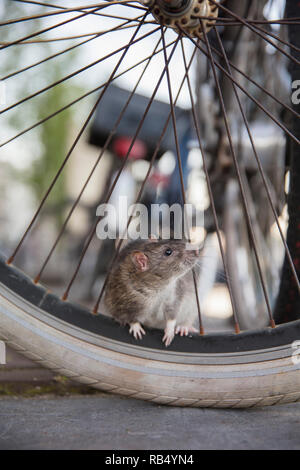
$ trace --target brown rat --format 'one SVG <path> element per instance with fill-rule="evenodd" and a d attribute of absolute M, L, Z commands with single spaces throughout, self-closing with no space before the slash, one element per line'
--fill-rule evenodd
<path fill-rule="evenodd" d="M 109 276 L 104 300 L 110 315 L 123 325 L 128 324 L 134 337 L 141 339 L 145 332 L 141 324 L 150 327 L 164 329 L 163 341 L 167 347 L 172 341 L 176 333 L 187 335 L 188 333 L 197 331 L 193 326 L 197 316 L 192 270 L 198 259 L 199 251 L 186 249 L 186 242 L 174 240 L 139 240 L 131 242 L 121 250 Z"/>

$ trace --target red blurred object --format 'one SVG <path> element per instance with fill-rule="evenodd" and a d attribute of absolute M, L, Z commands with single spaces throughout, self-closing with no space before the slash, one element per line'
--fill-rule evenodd
<path fill-rule="evenodd" d="M 132 138 L 123 136 L 116 138 L 113 144 L 113 150 L 116 155 L 121 158 L 125 158 L 129 150 L 130 146 L 132 142 Z M 134 160 L 142 159 L 146 157 L 147 152 L 147 148 L 144 142 L 138 139 L 137 138 L 133 145 L 129 155 L 129 159 Z"/>
<path fill-rule="evenodd" d="M 162 185 L 162 187 L 167 187 L 170 179 L 170 177 L 159 172 L 154 170 L 148 180 L 150 185 L 156 188 L 158 185 Z"/>

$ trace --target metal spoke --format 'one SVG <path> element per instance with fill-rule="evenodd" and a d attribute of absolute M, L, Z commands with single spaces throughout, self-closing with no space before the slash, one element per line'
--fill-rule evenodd
<path fill-rule="evenodd" d="M 71 18 L 62 22 L 51 26 L 26 36 L 19 39 L 11 42 L 1 47 L 0 46 L 0 50 L 6 49 L 7 48 L 11 46 L 27 40 L 44 33 L 52 30 L 56 28 L 70 23 L 74 21 L 82 18 L 92 13 L 107 7 L 108 5 L 110 5 L 105 3 L 100 6 L 98 6 L 91 11 L 92 12 L 88 11 L 73 18 Z M 120 3 L 118 2 L 110 2 L 113 3 Z"/>
<path fill-rule="evenodd" d="M 137 196 L 135 203 L 136 204 L 140 202 L 144 189 L 149 177 L 155 161 L 163 139 L 168 128 L 171 117 L 171 110 L 166 121 L 162 132 L 158 140 L 152 156 L 150 161 L 148 169 L 144 179 Z M 195 48 L 188 65 L 174 101 L 174 105 L 176 105 L 185 81 L 196 54 L 196 48 Z M 99 306 L 105 290 L 108 280 L 108 274 L 107 274 L 99 295 L 96 303 L 93 309 L 93 313 L 97 314 Z M 122 245 L 123 240 L 121 238 L 116 246 L 116 250 L 112 260 L 108 268 L 108 273 L 110 272 L 116 261 L 120 250 Z M 124 236 L 127 231 L 132 219 L 133 215 L 131 215 L 127 222 L 126 232 L 124 232 Z"/>
<path fill-rule="evenodd" d="M 87 7 L 83 7 L 83 8 L 79 7 L 73 8 L 69 8 L 59 5 L 40 2 L 31 1 L 23 0 L 25 1 L 21 1 L 21 3 L 26 3 L 33 4 L 37 6 L 40 6 L 54 8 L 60 10 L 69 10 L 69 12 L 79 11 L 80 12 L 85 12 L 84 8 L 88 8 Z M 105 17 L 110 17 L 116 19 L 118 19 L 127 20 L 131 18 L 120 17 L 122 16 L 111 15 L 103 13 L 101 13 L 97 11 L 98 12 L 91 12 L 92 15 L 100 16 Z"/>
<path fill-rule="evenodd" d="M 273 317 L 269 298 L 264 277 L 262 270 L 257 247 L 257 243 L 253 228 L 246 197 L 245 190 L 243 186 L 241 173 L 238 162 L 232 139 L 228 118 L 218 77 L 210 46 L 210 43 L 207 36 L 204 25 L 202 20 L 200 20 L 204 38 L 206 43 L 215 82 L 223 117 L 229 144 L 230 150 L 232 156 L 240 190 L 246 219 L 256 260 L 260 279 L 264 295 L 269 316 L 270 324 L 271 328 L 275 328 L 275 323 Z"/>
<path fill-rule="evenodd" d="M 23 243 L 27 235 L 31 229 L 37 218 L 42 208 L 57 180 L 64 168 L 72 153 L 74 149 L 81 137 L 92 117 L 104 94 L 122 61 L 127 52 L 129 48 L 133 43 L 135 38 L 139 31 L 143 23 L 141 22 L 137 27 L 130 41 L 123 52 L 121 57 L 114 68 L 111 74 L 109 79 L 103 89 L 91 110 L 86 120 L 65 158 L 56 175 L 52 181 L 36 212 L 34 216 L 13 253 L 7 261 L 7 264 L 10 264 L 13 260 Z M 144 14 L 144 19 L 147 17 L 148 13 Z"/>
<path fill-rule="evenodd" d="M 135 0 L 108 0 L 102 3 L 96 3 L 85 5 L 81 5 L 75 8 L 74 10 L 81 10 L 92 9 L 98 6 L 103 7 L 101 6 L 115 5 L 119 5 L 123 4 L 127 5 L 129 3 L 135 3 Z M 38 5 L 38 4 L 43 6 L 49 6 L 49 4 L 47 5 L 45 3 L 33 1 L 25 0 L 12 0 L 19 3 L 30 3 Z"/>
<path fill-rule="evenodd" d="M 126 1 L 121 3 L 121 7 L 122 5 L 124 6 L 136 9 L 139 9 L 145 12 L 150 10 L 146 7 L 143 7 L 138 0 L 133 0 L 131 1 Z M 110 2 L 110 0 L 106 0 L 104 1 Z M 138 5 L 135 4 L 138 3 Z"/>
<path fill-rule="evenodd" d="M 200 129 L 197 116 L 196 108 L 193 96 L 191 83 L 189 77 L 187 77 L 188 88 L 190 97 L 192 114 L 200 150 L 202 158 L 203 168 L 206 178 L 206 182 L 212 211 L 221 255 L 224 270 L 232 307 L 234 321 L 235 331 L 237 334 L 240 333 L 240 328 L 235 306 L 234 297 L 232 289 L 228 266 L 223 246 L 216 208 L 212 189 L 210 181 L 210 177 L 206 161 L 204 148 L 201 137 Z M 183 57 L 185 66 L 186 68 L 186 58 L 183 43 L 181 41 Z"/>
<path fill-rule="evenodd" d="M 263 20 L 247 19 L 247 22 L 252 25 L 295 25 L 300 24 L 300 18 L 282 18 L 284 19 L 270 20 Z M 242 26 L 240 21 L 234 21 L 229 18 L 222 17 L 213 18 L 215 22 L 216 20 L 216 26 Z M 211 17 L 201 16 L 197 17 L 200 19 L 207 20 L 211 20 Z M 268 32 L 264 30 L 266 33 Z"/>
<path fill-rule="evenodd" d="M 268 109 L 264 106 L 251 94 L 234 78 L 232 78 L 226 69 L 215 60 L 213 59 L 214 65 L 220 70 L 232 81 L 250 98 L 258 107 L 288 135 L 292 140 L 298 144 L 300 144 L 300 140 L 283 124 L 271 113 L 267 110 Z M 185 37 L 189 38 L 192 43 L 196 45 L 201 52 L 209 59 L 209 54 L 195 41 L 193 37 L 184 30 L 179 23 L 177 25 L 178 29 L 182 32 Z"/>
<path fill-rule="evenodd" d="M 167 60 L 167 56 L 165 46 L 165 40 L 163 28 L 161 26 L 161 32 L 164 50 L 164 58 L 166 66 L 166 73 L 168 89 L 169 98 L 169 102 L 171 111 L 172 123 L 174 136 L 176 151 L 176 156 L 179 172 L 181 190 L 181 194 L 183 202 L 184 212 L 185 214 L 186 197 L 184 183 L 181 155 L 179 144 L 175 112 L 171 82 L 169 68 Z M 194 287 L 198 313 L 199 322 L 200 334 L 204 334 L 204 331 L 200 306 L 196 277 L 194 269 L 192 269 Z M 179 33 L 179 39 L 182 40 L 182 35 Z M 184 219 L 187 221 L 188 219 L 184 215 Z M 189 235 L 189 244 L 190 242 L 190 233 Z M 189 226 L 188 228 L 187 228 L 189 233 Z"/>
<path fill-rule="evenodd" d="M 19 47 L 20 46 L 35 44 L 44 44 L 58 42 L 67 41 L 71 40 L 78 39 L 85 37 L 95 36 L 109 33 L 113 31 L 122 31 L 122 30 L 134 28 L 137 24 L 133 21 L 139 22 L 139 20 L 131 19 L 133 20 L 127 20 L 127 23 L 134 23 L 123 26 L 121 24 L 115 27 L 108 30 L 95 31 L 95 32 L 77 35 L 61 37 L 42 39 L 29 40 L 29 41 L 18 43 Z M 157 23 L 153 22 L 145 22 L 144 25 L 157 25 Z M 4 42 L 0 42 L 0 45 L 5 45 L 9 43 Z"/>
<path fill-rule="evenodd" d="M 300 52 L 300 48 L 281 38 L 271 30 L 266 30 L 269 25 L 291 25 L 300 24 L 300 18 L 285 18 L 274 20 L 249 19 L 241 17 L 223 5 L 226 1 L 209 0 L 231 17 L 216 17 L 212 25 L 218 44 L 215 48 L 211 43 L 203 22 L 211 17 L 198 18 L 202 28 L 202 38 L 193 38 L 178 21 L 176 25 L 178 35 L 175 40 L 166 45 L 165 33 L 167 29 L 163 24 L 157 26 L 157 21 L 145 21 L 151 10 L 144 7 L 134 0 L 106 0 L 99 3 L 78 6 L 73 8 L 36 0 L 12 0 L 20 3 L 55 9 L 55 11 L 37 10 L 37 14 L 9 19 L 0 23 L 0 28 L 45 18 L 54 18 L 65 13 L 70 15 L 77 12 L 81 14 L 11 42 L 3 42 L 0 51 L 10 46 L 70 40 L 86 38 L 80 42 L 31 64 L 9 73 L 0 80 L 7 80 L 111 32 L 129 28 L 135 28 L 133 35 L 127 44 L 10 105 L 0 111 L 3 114 L 55 87 L 119 53 L 121 56 L 109 77 L 104 83 L 89 91 L 0 144 L 0 148 L 49 120 L 93 93 L 101 91 L 64 159 L 15 249 L 7 261 L 7 265 L 12 263 L 40 214 L 51 192 L 93 116 L 110 84 L 115 80 L 136 67 L 146 62 L 137 81 L 113 126 L 110 130 L 105 142 L 93 166 L 55 237 L 44 260 L 38 267 L 39 271 L 34 280 L 35 284 L 39 282 L 59 242 L 66 232 L 66 228 L 102 158 L 112 141 L 128 107 L 154 55 L 163 52 L 164 65 L 151 97 L 143 114 L 122 164 L 113 180 L 104 193 L 104 204 L 109 201 L 123 170 L 164 77 L 166 78 L 170 109 L 169 115 L 155 148 L 145 177 L 139 189 L 136 204 L 140 201 L 145 186 L 157 157 L 162 141 L 171 121 L 173 130 L 183 206 L 185 211 L 186 197 L 175 110 L 176 103 L 185 82 L 187 83 L 194 125 L 202 158 L 210 203 L 232 307 L 235 332 L 239 333 L 240 329 L 229 271 L 211 183 L 207 157 L 204 150 L 189 71 L 197 50 L 201 51 L 209 61 L 220 105 L 220 114 L 223 119 L 240 193 L 243 211 L 249 234 L 249 246 L 253 251 L 271 328 L 275 328 L 266 280 L 257 236 L 255 214 L 253 214 L 243 167 L 231 134 L 228 111 L 218 72 L 220 71 L 231 83 L 241 113 L 240 124 L 245 126 L 257 165 L 284 248 L 287 260 L 300 293 L 300 285 L 295 266 L 286 241 L 264 169 L 256 148 L 248 119 L 239 94 L 239 89 L 296 143 L 300 143 L 299 136 L 295 135 L 270 111 L 260 102 L 261 96 L 257 99 L 242 86 L 244 80 L 240 77 L 241 84 L 236 77 L 235 71 L 271 98 L 279 105 L 299 118 L 299 113 L 289 105 L 282 102 L 279 98 L 230 61 L 231 55 L 225 51 L 218 28 L 239 26 L 241 32 L 246 27 L 294 63 L 300 66 L 300 61 L 293 53 Z M 111 29 L 63 37 L 40 39 L 38 36 L 86 16 L 93 15 L 125 21 Z M 131 46 L 160 30 L 161 35 L 152 53 L 121 73 L 118 69 Z M 85 238 L 83 248 L 75 262 L 74 270 L 62 296 L 62 300 L 67 300 L 88 249 L 95 235 L 97 226 L 102 216 L 97 216 Z M 184 66 L 184 76 L 175 99 L 173 99 L 173 86 L 171 80 L 169 64 L 180 41 Z M 144 14 L 134 18 L 127 18 L 127 10 L 123 17 L 100 12 L 113 4 L 142 10 Z M 123 241 L 120 240 L 110 264 L 108 272 L 92 312 L 97 314 L 107 283 L 110 271 L 116 260 Z M 192 270 L 199 321 L 200 335 L 204 332 L 195 271 Z M 183 37 L 189 39 L 195 46 L 189 65 L 185 54 Z M 140 37 L 137 37 L 140 27 L 154 23 L 156 28 Z M 282 44 L 291 49 L 291 54 L 283 48 Z M 274 103 L 270 102 L 271 110 L 277 109 Z M 171 46 L 173 50 L 167 55 L 167 48 Z M 127 230 L 133 217 L 129 216 Z M 161 40 L 163 46 L 159 49 Z M 205 46 L 201 47 L 201 41 Z"/>
<path fill-rule="evenodd" d="M 43 18 L 47 18 L 53 16 L 62 15 L 62 14 L 78 12 L 82 12 L 86 14 L 90 12 L 85 11 L 88 7 L 85 8 L 85 10 L 81 7 L 77 8 L 64 8 L 58 11 L 42 13 L 34 15 L 11 19 L 4 22 L 0 22 L 0 27 L 5 26 L 12 25 L 20 22 L 24 22 L 32 20 L 35 20 Z M 103 5 L 107 6 L 107 5 L 103 3 L 102 5 L 100 2 L 99 7 L 100 9 Z M 98 5 L 94 5 L 95 8 Z"/>
<path fill-rule="evenodd" d="M 80 69 L 75 71 L 51 84 L 34 93 L 7 107 L 0 111 L 0 115 L 20 105 L 37 96 L 66 81 L 72 78 L 107 59 L 112 57 L 116 54 L 127 48 L 127 43 L 125 45 L 101 58 L 85 66 Z M 152 31 L 147 33 L 143 36 L 135 40 L 133 43 L 134 44 L 156 32 L 160 28 L 157 28 Z M 117 29 L 118 27 L 113 28 Z"/>
<path fill-rule="evenodd" d="M 300 24 L 300 18 L 285 18 L 273 20 L 257 20 L 253 19 L 247 20 L 249 24 L 260 24 L 264 25 L 281 24 Z M 55 4 L 51 4 L 34 0 L 12 0 L 20 3 L 31 4 L 38 6 L 42 6 L 47 7 L 59 9 L 63 9 L 67 8 L 60 5 Z M 240 22 L 237 21 L 235 22 L 229 18 L 216 17 L 215 20 L 217 22 L 217 26 L 239 26 Z M 131 5 L 126 2 L 121 4 L 123 5 L 146 11 L 147 8 L 140 5 Z M 204 20 L 211 20 L 211 17 L 207 16 L 201 16 L 200 18 Z M 100 13 L 91 13 L 97 15 L 104 15 Z"/>
<path fill-rule="evenodd" d="M 110 32 L 113 30 L 108 30 L 110 31 L 106 31 L 95 33 L 94 33 L 93 37 L 91 37 L 66 49 L 51 55 L 41 60 L 23 68 L 9 74 L 1 78 L 0 79 L 2 81 L 6 80 L 15 76 L 21 73 L 31 69 L 48 61 L 59 56 L 72 50 L 91 41 L 100 37 L 108 32 Z M 136 19 L 130 20 L 128 20 L 121 25 L 120 25 L 115 29 L 120 29 L 121 26 L 124 25 L 128 24 L 128 22 L 134 21 L 139 19 L 143 17 L 141 16 Z M 136 26 L 137 25 L 132 25 L 132 27 Z"/>
<path fill-rule="evenodd" d="M 104 33 L 96 33 L 91 37 L 68 48 L 51 55 L 39 61 L 25 67 L 14 72 L 12 72 L 1 78 L 0 79 L 2 81 L 6 80 L 15 76 L 16 76 L 21 73 L 29 70 L 50 60 L 70 51 L 95 39 L 101 36 Z"/>
<path fill-rule="evenodd" d="M 296 117 L 300 118 L 300 114 L 296 111 L 290 106 L 283 102 L 279 99 L 263 86 L 256 81 L 242 70 L 238 68 L 235 64 L 228 59 L 228 62 L 231 68 L 232 68 L 257 87 L 284 108 L 295 115 Z M 212 51 L 218 55 L 219 57 L 223 57 L 221 52 L 211 45 L 211 47 Z M 205 42 L 202 38 L 201 40 L 205 45 Z"/>
<path fill-rule="evenodd" d="M 265 176 L 263 168 L 255 146 L 254 140 L 250 128 L 249 123 L 244 110 L 239 96 L 237 90 L 236 85 L 232 82 L 234 93 L 239 106 L 246 129 L 251 143 L 252 148 L 258 167 L 268 198 L 275 220 L 277 226 L 284 246 L 286 255 L 288 259 L 291 269 L 299 291 L 300 293 L 300 285 L 295 267 L 288 247 L 283 233 L 279 222 L 278 215 L 274 206 L 272 199 L 271 193 L 267 182 Z M 218 31 L 217 31 L 215 27 L 215 32 L 217 36 L 218 42 L 222 52 L 228 70 L 231 75 L 232 73 L 229 62 Z"/>
<path fill-rule="evenodd" d="M 278 50 L 292 61 L 299 65 L 300 65 L 300 61 L 298 60 L 275 43 L 269 39 L 263 34 L 252 26 L 249 22 L 237 15 L 227 8 L 220 4 L 214 0 L 211 0 L 211 3 L 217 5 L 224 11 L 236 19 L 247 27 L 257 35 L 259 36 L 271 45 Z"/>
<path fill-rule="evenodd" d="M 165 67 L 161 74 L 152 94 L 145 111 L 139 123 L 138 127 L 132 140 L 126 155 L 123 160 L 122 164 L 109 190 L 106 198 L 104 204 L 108 202 L 115 187 L 119 179 L 121 173 L 126 164 L 133 146 L 137 138 L 154 99 L 164 76 L 165 72 Z M 91 230 L 84 248 L 82 252 L 73 275 L 68 285 L 66 290 L 63 295 L 62 299 L 66 300 L 69 294 L 71 288 L 76 278 L 87 250 L 95 234 L 97 225 L 100 219 L 101 218 L 97 218 Z M 174 53 L 178 43 L 178 37 L 172 49 L 168 60 L 170 61 Z"/>
<path fill-rule="evenodd" d="M 41 268 L 34 280 L 35 283 L 38 283 L 54 251 L 64 232 L 69 220 L 77 206 L 87 186 L 91 179 L 103 156 L 110 144 L 127 109 L 142 79 L 145 73 L 148 68 L 153 57 L 158 48 L 158 47 L 161 40 L 160 37 L 151 55 L 145 65 L 142 72 L 135 85 L 120 113 L 105 142 L 97 159 L 77 198 L 76 199 L 63 224 L 60 231 Z"/>
<path fill-rule="evenodd" d="M 69 103 L 53 113 L 49 115 L 12 137 L 6 141 L 0 144 L 0 148 L 3 147 L 16 139 L 21 136 L 32 130 L 45 122 L 59 114 L 78 102 L 92 94 L 102 89 L 107 83 L 107 80 L 106 82 L 87 92 Z M 132 70 L 148 60 L 150 56 L 148 56 L 115 76 L 112 80 L 113 81 L 119 78 L 128 72 Z M 169 47 L 175 43 L 175 39 L 166 46 Z M 157 54 L 163 50 L 161 49 L 154 54 Z"/>
<path fill-rule="evenodd" d="M 260 27 L 256 24 L 254 25 L 255 29 L 260 31 L 264 34 L 266 34 L 272 37 L 278 41 L 289 47 L 289 48 L 294 50 L 298 52 L 300 52 L 300 48 L 281 38 L 277 35 Z"/>

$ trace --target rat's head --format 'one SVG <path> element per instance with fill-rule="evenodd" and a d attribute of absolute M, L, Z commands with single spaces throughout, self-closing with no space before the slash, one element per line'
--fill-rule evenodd
<path fill-rule="evenodd" d="M 168 282 L 183 275 L 195 265 L 199 256 L 199 250 L 195 250 L 187 249 L 187 245 L 184 241 L 170 240 L 162 240 L 158 241 L 151 240 L 143 242 L 135 243 L 131 244 L 130 250 L 126 253 L 131 263 L 133 272 L 145 279 L 150 279 Z"/>

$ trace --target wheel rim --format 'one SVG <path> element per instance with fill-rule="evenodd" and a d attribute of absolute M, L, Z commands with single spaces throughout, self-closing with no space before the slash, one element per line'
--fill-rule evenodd
<path fill-rule="evenodd" d="M 239 84 L 233 77 L 230 63 L 225 54 L 223 58 L 223 66 L 213 58 L 213 47 L 210 43 L 207 34 L 209 29 L 205 27 L 207 21 L 200 18 L 199 22 L 201 31 L 200 35 L 201 47 L 194 37 L 195 31 L 186 29 L 184 23 L 176 23 L 176 27 L 179 34 L 174 40 L 170 47 L 171 52 L 167 54 L 168 49 L 165 35 L 166 33 L 163 27 L 155 25 L 157 32 L 161 35 L 153 53 L 155 52 L 159 45 L 163 47 L 161 52 L 164 60 L 164 69 L 160 76 L 156 86 L 157 90 L 152 95 L 149 101 L 149 110 L 151 104 L 154 99 L 160 84 L 164 77 L 167 79 L 168 85 L 167 87 L 170 100 L 170 109 L 169 120 L 168 122 L 172 124 L 176 142 L 177 124 L 174 110 L 176 103 L 176 97 L 171 83 L 169 67 L 176 48 L 181 46 L 182 59 L 184 67 L 184 80 L 190 96 L 193 117 L 195 128 L 202 154 L 207 153 L 202 147 L 200 135 L 200 130 L 197 124 L 197 114 L 191 88 L 191 83 L 188 75 L 190 63 L 192 63 L 193 55 L 189 56 L 190 61 L 189 63 L 184 44 L 183 37 L 195 47 L 195 51 L 201 50 L 211 63 L 212 70 L 212 74 L 215 78 L 217 94 L 219 94 L 220 103 L 223 110 L 223 116 L 227 132 L 233 160 L 233 167 L 237 171 L 238 181 L 243 199 L 244 188 L 239 177 L 239 163 L 236 157 L 236 150 L 230 140 L 230 131 L 228 121 L 228 116 L 223 101 L 222 91 L 219 84 L 217 72 L 221 70 L 226 77 L 230 78 L 236 90 L 241 89 Z M 16 254 L 22 246 L 24 241 L 30 233 L 32 228 L 41 212 L 48 197 L 65 165 L 93 115 L 96 108 L 109 85 L 117 74 L 119 67 L 129 48 L 128 45 L 132 46 L 140 40 L 142 28 L 148 16 L 148 8 L 140 12 L 143 17 L 135 21 L 138 25 L 129 42 L 120 48 L 121 57 L 112 72 L 110 78 L 102 88 L 99 97 L 89 113 L 88 117 L 75 140 L 67 156 L 65 161 L 59 170 L 41 202 L 36 213 L 25 231 L 25 236 L 21 237 L 21 241 L 8 260 L 9 264 L 14 261 Z M 221 255 L 224 263 L 228 286 L 232 302 L 235 327 L 235 332 L 238 333 L 240 329 L 238 316 L 235 311 L 235 303 L 234 294 L 231 289 L 228 272 L 228 268 L 226 268 L 226 259 L 223 245 L 220 234 L 221 230 L 218 221 L 217 213 L 212 203 L 212 206 L 220 245 Z M 67 300 L 71 288 L 78 274 L 90 243 L 94 235 L 96 226 L 94 222 L 91 230 L 88 235 L 86 244 L 80 256 L 72 277 L 67 285 L 63 295 L 63 299 Z M 264 277 L 262 268 L 260 265 L 259 257 L 256 252 L 256 262 L 258 266 L 258 272 L 262 286 L 263 296 L 269 316 L 269 323 L 273 328 L 275 325 L 273 319 L 272 310 L 268 292 L 268 288 L 264 283 Z M 63 224 L 62 229 L 55 241 L 39 272 L 35 275 L 35 281 L 38 282 L 43 274 L 51 256 L 64 232 L 67 225 Z M 249 22 L 232 12 L 231 22 L 235 21 L 254 31 L 254 33 L 259 35 L 263 34 L 257 24 Z M 89 10 L 83 9 L 77 9 L 84 16 L 90 14 L 98 14 L 106 5 L 102 5 Z M 298 140 L 290 131 L 275 118 L 276 121 L 281 129 L 283 128 L 294 142 Z M 94 312 L 98 312 L 99 303 L 102 299 L 103 289 L 102 289 L 93 308 Z M 3 114 L 22 104 L 24 98 L 21 102 L 6 107 L 2 112 Z M 24 42 L 24 38 L 21 40 L 13 41 L 9 44 L 3 44 L 2 49 Z M 247 208 L 247 204 L 245 204 L 245 217 L 251 229 L 251 220 Z M 78 198 L 67 217 L 66 224 L 73 213 L 79 200 Z M 207 179 L 208 184 L 210 176 L 208 167 L 205 164 L 204 158 L 204 169 Z M 175 144 L 178 162 L 180 167 L 180 153 L 177 142 Z M 295 268 L 287 250 L 287 255 L 290 260 L 292 272 L 295 279 Z M 181 187 L 183 198 L 185 200 L 185 190 L 184 185 L 181 180 Z M 224 54 L 224 50 L 219 42 L 219 54 Z M 214 199 L 213 192 L 209 186 L 209 191 L 212 202 Z M 114 187 L 108 191 L 107 201 L 109 199 Z M 157 13 L 153 12 L 154 18 L 158 18 L 161 12 Z M 199 313 L 200 327 L 202 324 L 201 313 L 199 308 Z M 130 149 L 124 161 L 124 168 L 130 152 Z M 208 27 L 216 31 L 217 29 L 213 24 Z M 155 160 L 155 152 L 158 152 L 159 145 L 153 155 L 153 164 Z M 287 52 L 289 60 L 296 60 Z M 226 12 L 226 7 L 220 5 L 220 9 Z M 27 40 L 33 39 L 35 35 L 29 35 Z M 99 156 L 98 163 L 102 159 L 103 151 Z M 138 128 L 136 134 L 133 140 L 138 137 L 139 130 Z M 216 2 L 213 1 L 208 3 L 216 6 Z M 164 17 L 164 24 L 168 26 L 166 19 Z M 252 243 L 255 238 L 252 232 Z M 151 9 L 156 7 L 153 5 L 149 5 Z M 115 29 L 119 32 L 120 25 Z M 145 8 L 140 5 L 136 5 L 139 8 Z M 141 128 L 144 115 L 141 118 Z M 28 21 L 24 17 L 21 21 Z M 220 40 L 220 35 L 215 36 Z M 120 6 L 123 2 L 117 2 Z M 280 48 L 282 54 L 286 55 Z M 265 107 L 259 103 L 261 108 Z M 90 182 L 88 178 L 86 185 Z M 207 47 L 205 52 L 204 44 Z M 220 24 L 217 20 L 216 25 Z M 269 36 L 267 41 L 270 42 Z M 29 99 L 33 99 L 32 95 Z M 248 124 L 246 119 L 245 124 Z"/>

